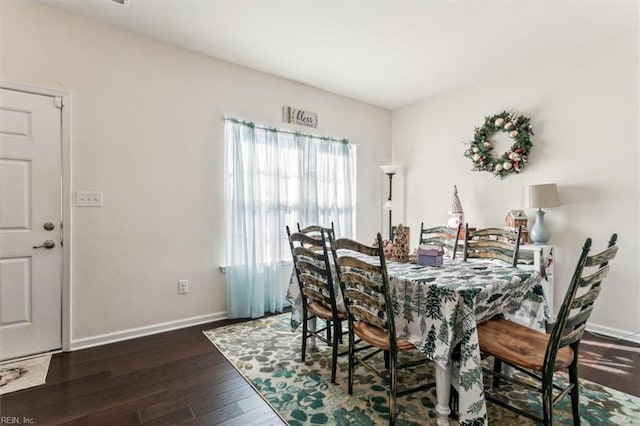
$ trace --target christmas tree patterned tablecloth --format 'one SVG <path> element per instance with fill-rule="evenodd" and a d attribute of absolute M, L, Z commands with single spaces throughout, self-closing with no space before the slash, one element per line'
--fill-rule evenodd
<path fill-rule="evenodd" d="M 514 268 L 502 262 L 496 261 L 454 260 L 446 259 L 443 266 L 435 267 L 391 262 L 387 264 L 391 283 L 397 334 L 411 341 L 421 352 L 444 368 L 452 368 L 451 384 L 459 391 L 460 424 L 486 424 L 486 405 L 484 399 L 480 353 L 477 334 L 477 324 L 499 314 L 503 314 L 506 318 L 534 328 L 542 329 L 549 314 L 539 273 L 530 269 Z"/>

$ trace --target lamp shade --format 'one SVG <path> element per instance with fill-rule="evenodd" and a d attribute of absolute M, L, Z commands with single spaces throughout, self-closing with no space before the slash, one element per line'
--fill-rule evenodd
<path fill-rule="evenodd" d="M 559 197 L 556 184 L 552 183 L 550 184 L 546 184 L 532 185 L 523 187 L 523 196 L 522 200 L 523 204 L 523 208 L 547 208 L 560 206 Z"/>
<path fill-rule="evenodd" d="M 380 167 L 385 174 L 395 174 L 399 172 L 403 167 L 404 166 L 398 165 L 381 165 Z"/>

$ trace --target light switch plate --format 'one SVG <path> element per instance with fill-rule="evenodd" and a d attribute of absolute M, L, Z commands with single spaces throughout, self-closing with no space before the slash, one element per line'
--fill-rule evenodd
<path fill-rule="evenodd" d="M 103 207 L 103 192 L 87 191 L 76 191 L 76 207 Z"/>

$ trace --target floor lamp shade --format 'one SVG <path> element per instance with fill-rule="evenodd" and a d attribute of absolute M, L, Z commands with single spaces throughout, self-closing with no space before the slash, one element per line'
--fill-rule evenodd
<path fill-rule="evenodd" d="M 545 184 L 525 186 L 523 189 L 523 208 L 537 208 L 535 223 L 531 229 L 529 236 L 532 242 L 538 244 L 543 244 L 548 242 L 550 238 L 550 233 L 545 223 L 544 219 L 545 213 L 541 208 L 550 208 L 560 206 L 559 197 L 556 184 Z"/>
<path fill-rule="evenodd" d="M 399 165 L 381 165 L 380 168 L 384 173 L 388 175 L 391 174 L 395 174 L 402 170 L 403 166 Z"/>

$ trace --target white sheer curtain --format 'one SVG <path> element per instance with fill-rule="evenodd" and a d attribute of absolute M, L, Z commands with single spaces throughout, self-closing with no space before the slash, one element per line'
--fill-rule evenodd
<path fill-rule="evenodd" d="M 314 224 L 329 226 L 333 222 L 338 236 L 355 237 L 355 147 L 345 141 L 285 131 L 231 118 L 225 118 L 225 182 L 227 314 L 228 318 L 259 317 L 266 312 L 281 312 L 286 303 L 285 294 L 291 272 L 291 264 L 283 262 L 291 258 L 285 226 L 294 229 L 298 222 L 303 226 Z"/>

